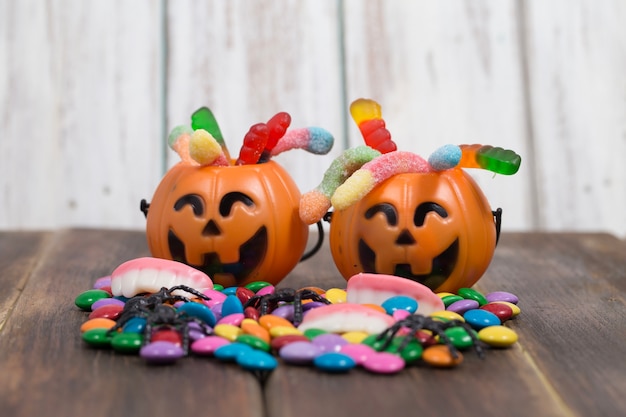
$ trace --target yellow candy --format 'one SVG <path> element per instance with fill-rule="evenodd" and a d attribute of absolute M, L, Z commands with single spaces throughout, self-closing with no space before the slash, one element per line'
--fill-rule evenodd
<path fill-rule="evenodd" d="M 491 346 L 496 347 L 508 347 L 515 343 L 518 339 L 518 335 L 514 331 L 507 327 L 499 325 L 482 328 L 478 333 L 478 339 Z"/>
<path fill-rule="evenodd" d="M 430 316 L 436 319 L 436 318 L 440 318 L 444 320 L 450 321 L 451 320 L 458 320 L 464 322 L 465 322 L 465 319 L 459 314 L 455 312 L 446 310 L 441 310 L 443 311 L 437 311 L 430 314 Z"/>
<path fill-rule="evenodd" d="M 283 326 L 274 326 L 276 327 L 272 327 L 268 330 L 272 338 L 277 337 L 288 335 L 302 335 L 302 332 L 292 326 L 291 327 Z"/>
<path fill-rule="evenodd" d="M 244 318 L 241 323 L 240 326 L 242 326 L 247 323 L 256 325 L 260 325 L 259 324 L 256 320 L 249 318 Z"/>
<path fill-rule="evenodd" d="M 331 288 L 326 291 L 325 296 L 327 300 L 334 304 L 343 303 L 345 303 L 347 299 L 347 295 L 346 291 L 338 288 Z"/>
<path fill-rule="evenodd" d="M 515 304 L 505 301 L 494 301 L 494 303 L 499 303 L 504 304 L 508 306 L 512 309 L 512 317 L 514 317 L 518 315 L 521 311 L 519 307 Z"/>
<path fill-rule="evenodd" d="M 446 292 L 440 292 L 435 294 L 442 299 L 447 296 L 455 295 L 454 293 Z"/>
<path fill-rule="evenodd" d="M 193 159 L 202 165 L 206 165 L 210 164 L 218 158 L 223 153 L 221 146 L 210 133 L 203 129 L 199 129 L 194 131 L 189 140 L 189 153 L 192 159 Z"/>
<path fill-rule="evenodd" d="M 240 328 L 236 326 L 228 324 L 219 324 L 214 327 L 214 334 L 229 340 L 230 341 L 234 342 L 237 338 L 242 332 Z"/>
<path fill-rule="evenodd" d="M 341 336 L 350 343 L 354 344 L 358 344 L 362 342 L 365 338 L 369 336 L 369 334 L 365 332 L 355 331 L 352 331 L 344 333 Z"/>

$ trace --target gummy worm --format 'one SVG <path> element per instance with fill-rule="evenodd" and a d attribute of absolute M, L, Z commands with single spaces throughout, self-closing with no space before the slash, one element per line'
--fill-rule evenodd
<path fill-rule="evenodd" d="M 227 161 L 230 161 L 230 156 L 220 129 L 218 124 L 211 110 L 207 107 L 202 107 L 194 112 L 191 117 L 191 126 L 193 130 L 203 129 L 210 133 L 217 142 L 218 142 Z"/>
<path fill-rule="evenodd" d="M 333 146 L 334 138 L 329 132 L 324 129 L 316 127 L 303 128 L 291 130 L 286 133 L 271 151 L 271 156 L 275 156 L 288 150 L 295 149 L 303 149 L 311 153 L 320 155 L 327 154 Z"/>
<path fill-rule="evenodd" d="M 355 171 L 367 163 L 382 154 L 378 151 L 365 145 L 349 149 L 345 151 L 331 163 L 330 167 L 326 171 L 320 184 L 314 189 L 302 195 L 299 210 L 300 218 L 307 224 L 311 224 L 315 223 L 321 219 L 331 206 L 331 197 L 339 186 Z"/>
<path fill-rule="evenodd" d="M 223 152 L 223 149 L 214 137 L 210 133 L 203 129 L 198 129 L 193 132 L 189 139 L 189 144 L 188 148 L 190 157 L 199 164 L 205 166 L 209 165 L 220 166 L 226 166 L 230 164 Z"/>
<path fill-rule="evenodd" d="M 351 175 L 342 185 L 338 187 L 332 196 L 331 201 L 333 207 L 338 210 L 344 209 L 355 203 L 370 192 L 374 187 L 394 175 L 404 173 L 423 173 L 432 172 L 433 170 L 429 163 L 421 157 L 411 152 L 396 151 L 383 154 L 375 159 L 365 164 Z"/>
<path fill-rule="evenodd" d="M 462 152 L 462 156 L 458 166 L 468 168 L 480 168 L 505 175 L 512 175 L 517 172 L 521 164 L 521 156 L 511 150 L 506 150 L 500 147 L 495 147 L 488 145 L 472 144 L 474 145 L 459 145 Z"/>
<path fill-rule="evenodd" d="M 361 98 L 354 101 L 350 107 L 350 112 L 360 131 L 367 145 L 383 153 L 391 152 L 397 150 L 397 146 L 391 139 L 391 135 L 385 126 L 385 122 L 382 118 L 381 106 L 374 100 Z"/>

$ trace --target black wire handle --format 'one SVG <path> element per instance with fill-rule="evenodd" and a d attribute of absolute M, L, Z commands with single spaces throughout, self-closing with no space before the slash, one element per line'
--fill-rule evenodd
<path fill-rule="evenodd" d="M 300 262 L 301 262 L 309 258 L 319 251 L 323 243 L 324 237 L 324 231 L 323 226 L 321 220 L 316 223 L 317 224 L 318 234 L 318 239 L 314 247 L 308 252 L 307 252 L 301 257 Z"/>

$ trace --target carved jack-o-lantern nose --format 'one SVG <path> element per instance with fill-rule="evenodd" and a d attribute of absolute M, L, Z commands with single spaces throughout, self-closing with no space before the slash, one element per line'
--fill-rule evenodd
<path fill-rule="evenodd" d="M 221 234 L 219 227 L 217 225 L 214 220 L 210 220 L 205 227 L 202 233 L 203 236 L 217 236 Z"/>
<path fill-rule="evenodd" d="M 416 243 L 415 239 L 413 237 L 408 230 L 404 229 L 398 237 L 395 242 L 398 245 L 411 245 Z"/>

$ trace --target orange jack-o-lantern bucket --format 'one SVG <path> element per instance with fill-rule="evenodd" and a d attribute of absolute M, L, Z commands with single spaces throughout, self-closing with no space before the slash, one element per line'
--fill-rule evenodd
<path fill-rule="evenodd" d="M 345 209 L 333 211 L 330 229 L 330 247 L 334 261 L 339 271 L 346 279 L 359 272 L 383 273 L 404 277 L 421 283 L 436 291 L 455 291 L 463 287 L 471 287 L 483 274 L 491 261 L 496 244 L 496 223 L 486 198 L 471 177 L 461 169 L 457 168 L 441 172 L 398 174 L 384 181 L 359 201 Z"/>
<path fill-rule="evenodd" d="M 459 288 L 472 286 L 485 272 L 493 256 L 499 233 L 501 211 L 492 212 L 484 195 L 473 179 L 461 168 L 481 168 L 508 175 L 516 173 L 522 160 L 514 151 L 479 145 L 446 145 L 438 149 L 426 160 L 413 153 L 398 151 L 385 126 L 378 103 L 367 99 L 358 99 L 351 105 L 351 113 L 365 139 L 366 145 L 347 150 L 332 163 L 319 186 L 303 195 L 300 205 L 300 217 L 309 225 L 323 217 L 330 218 L 330 247 L 334 261 L 340 273 L 347 279 L 360 272 L 390 274 L 417 281 L 436 291 L 456 292 Z M 332 205 L 335 211 L 327 213 Z"/>
<path fill-rule="evenodd" d="M 225 287 L 242 286 L 254 281 L 266 281 L 275 285 L 286 276 L 302 258 L 310 256 L 311 252 L 303 256 L 308 238 L 308 225 L 301 220 L 298 213 L 300 193 L 296 184 L 282 166 L 269 158 L 294 147 L 318 154 L 328 153 L 333 143 L 332 135 L 320 128 L 306 128 L 287 131 L 290 121 L 288 113 L 279 113 L 268 122 L 254 125 L 246 136 L 238 159 L 231 161 L 212 113 L 206 108 L 202 108 L 192 115 L 192 127 L 179 127 L 174 129 L 169 139 L 170 146 L 178 153 L 182 160 L 168 171 L 159 184 L 150 203 L 142 202 L 142 209 L 147 219 L 146 231 L 149 248 L 153 256 L 183 262 L 208 274 L 214 282 Z M 319 249 L 322 240 L 318 240 L 313 252 Z"/>

